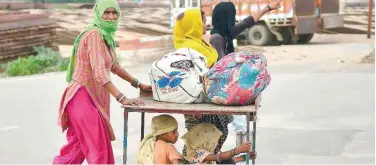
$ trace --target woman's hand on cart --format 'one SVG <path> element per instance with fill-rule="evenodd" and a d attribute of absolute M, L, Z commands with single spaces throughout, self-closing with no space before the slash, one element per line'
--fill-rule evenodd
<path fill-rule="evenodd" d="M 128 99 L 126 98 L 122 100 L 121 103 L 121 104 L 126 105 L 137 106 L 141 106 L 145 105 L 144 101 L 139 99 Z"/>
<path fill-rule="evenodd" d="M 141 84 L 140 83 L 139 87 L 141 91 L 146 92 L 152 92 L 152 86 L 151 85 Z"/>

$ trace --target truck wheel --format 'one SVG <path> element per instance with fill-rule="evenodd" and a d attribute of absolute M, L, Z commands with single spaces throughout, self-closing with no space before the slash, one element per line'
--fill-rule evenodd
<path fill-rule="evenodd" d="M 269 45 L 272 39 L 272 34 L 269 30 L 269 29 L 266 25 L 262 24 L 258 24 L 253 26 L 248 30 L 248 40 L 251 45 L 260 46 Z"/>
<path fill-rule="evenodd" d="M 314 34 L 302 34 L 298 36 L 300 37 L 299 38 L 297 42 L 297 43 L 301 44 L 305 44 L 309 42 L 313 37 Z"/>
<path fill-rule="evenodd" d="M 281 34 L 283 38 L 283 41 L 280 42 L 280 44 L 287 45 L 295 44 L 296 42 L 295 40 L 294 42 L 293 35 L 295 35 L 291 33 L 293 33 L 293 28 L 291 27 L 281 27 L 279 30 L 279 31 Z"/>

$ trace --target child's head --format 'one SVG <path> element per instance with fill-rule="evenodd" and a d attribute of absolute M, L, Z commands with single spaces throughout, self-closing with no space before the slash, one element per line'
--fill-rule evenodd
<path fill-rule="evenodd" d="M 217 129 L 213 124 L 203 123 L 195 125 L 189 132 L 188 132 L 184 135 L 182 137 L 187 147 L 187 159 L 190 160 L 193 156 L 196 150 L 200 149 L 204 149 L 210 152 L 214 152 L 215 149 L 218 143 L 219 138 L 222 136 L 222 132 Z"/>
<path fill-rule="evenodd" d="M 178 124 L 175 118 L 169 115 L 163 114 L 165 115 L 161 115 L 153 117 L 151 128 L 152 126 L 153 135 L 157 137 L 157 139 L 165 141 L 171 143 L 175 144 L 179 136 L 177 129 L 178 129 Z"/>

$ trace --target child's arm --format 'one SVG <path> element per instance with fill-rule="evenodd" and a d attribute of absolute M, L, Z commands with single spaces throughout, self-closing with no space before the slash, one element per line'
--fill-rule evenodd
<path fill-rule="evenodd" d="M 167 153 L 168 151 L 168 157 L 173 164 L 180 164 L 181 155 L 180 154 L 172 144 L 168 144 Z"/>
<path fill-rule="evenodd" d="M 239 153 L 234 152 L 236 151 L 231 150 L 229 151 L 224 152 L 217 154 L 210 154 L 207 156 L 206 157 L 204 160 L 204 162 L 213 161 L 217 161 L 217 163 L 219 159 L 219 161 L 227 160 L 238 154 Z M 236 150 L 235 148 L 234 150 Z M 218 157 L 218 160 L 217 159 Z"/>
<path fill-rule="evenodd" d="M 235 163 L 242 162 L 244 161 L 243 157 L 234 157 L 233 160 Z"/>
<path fill-rule="evenodd" d="M 215 161 L 219 162 L 233 158 L 234 156 L 244 152 L 248 152 L 249 151 L 251 146 L 250 143 L 245 143 L 232 150 L 224 152 L 217 154 L 209 154 L 204 160 L 204 162 L 209 161 Z"/>
<path fill-rule="evenodd" d="M 242 156 L 232 158 L 234 159 L 232 160 L 236 163 L 245 161 L 245 155 Z M 255 152 L 251 152 L 247 155 L 249 155 L 249 159 L 255 159 L 257 155 L 257 153 Z"/>

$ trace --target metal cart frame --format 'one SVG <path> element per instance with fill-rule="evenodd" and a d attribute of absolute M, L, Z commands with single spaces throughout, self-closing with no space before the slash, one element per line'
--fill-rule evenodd
<path fill-rule="evenodd" d="M 255 151 L 256 145 L 256 126 L 257 112 L 260 106 L 261 96 L 259 95 L 256 99 L 254 105 L 242 106 L 222 106 L 211 104 L 206 103 L 200 104 L 180 104 L 161 102 L 154 101 L 151 97 L 142 98 L 145 102 L 146 106 L 131 106 L 125 105 L 121 107 L 124 108 L 124 125 L 123 158 L 123 164 L 127 164 L 127 155 L 128 133 L 128 116 L 130 112 L 141 112 L 141 141 L 144 137 L 145 121 L 145 113 L 156 113 L 179 114 L 217 114 L 228 115 L 232 114 L 241 115 L 246 115 L 247 119 L 246 128 L 247 126 L 246 135 L 246 139 L 249 143 L 250 127 L 250 122 L 252 122 L 252 151 Z M 252 158 L 252 164 L 255 164 L 255 160 Z M 249 164 L 249 160 L 247 158 L 246 163 Z"/>

